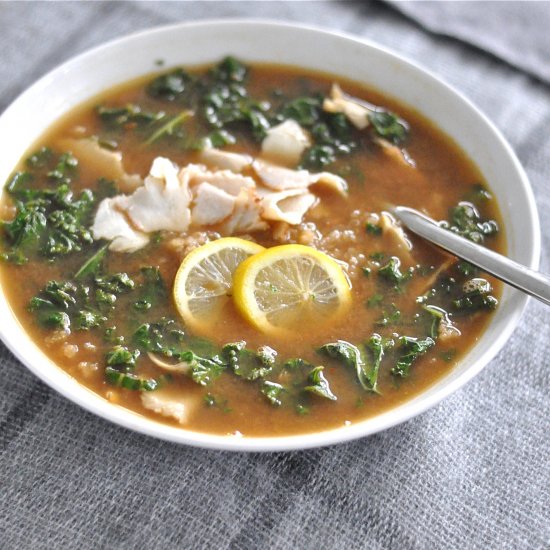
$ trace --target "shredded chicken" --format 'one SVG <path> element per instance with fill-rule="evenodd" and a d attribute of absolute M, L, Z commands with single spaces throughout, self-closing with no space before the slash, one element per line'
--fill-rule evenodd
<path fill-rule="evenodd" d="M 106 239 L 112 241 L 109 248 L 115 251 L 132 252 L 146 245 L 149 240 L 147 233 L 159 230 L 186 231 L 190 222 L 189 202 L 191 198 L 186 181 L 178 179 L 177 168 L 167 159 L 159 157 L 154 160 L 150 174 L 145 180 L 144 185 L 140 187 L 130 196 L 122 195 L 105 199 L 100 203 L 92 228 L 94 239 Z"/>
<path fill-rule="evenodd" d="M 168 159 L 158 156 L 153 162 L 150 173 L 139 188 L 130 195 L 121 195 L 103 200 L 99 206 L 92 228 L 94 239 L 111 239 L 110 250 L 132 252 L 146 245 L 152 232 L 164 230 L 185 234 L 191 226 L 212 226 L 223 234 L 244 234 L 268 229 L 271 223 L 280 222 L 296 225 L 301 223 L 305 214 L 319 201 L 309 188 L 316 185 L 323 185 L 343 195 L 347 193 L 347 184 L 340 176 L 327 172 L 312 174 L 305 170 L 294 170 L 276 165 L 258 158 L 252 163 L 257 179 L 226 169 L 213 171 L 201 164 L 190 164 L 180 169 Z"/>
<path fill-rule="evenodd" d="M 200 153 L 201 161 L 207 165 L 216 169 L 226 169 L 236 173 L 242 172 L 246 167 L 251 165 L 253 160 L 252 157 L 246 154 L 241 154 L 229 152 L 214 148 L 206 148 Z"/>
<path fill-rule="evenodd" d="M 185 424 L 188 420 L 189 414 L 189 400 L 174 399 L 162 389 L 159 390 L 151 391 L 145 391 L 141 393 L 141 400 L 144 407 L 156 413 L 166 417 L 171 417 L 181 424 Z"/>
<path fill-rule="evenodd" d="M 308 134 L 296 121 L 289 119 L 269 129 L 261 145 L 263 157 L 281 165 L 288 166 L 296 165 L 300 159 L 305 149 L 311 145 L 311 141 Z"/>
<path fill-rule="evenodd" d="M 236 174 L 229 170 L 211 171 L 200 165 L 190 165 L 181 169 L 180 173 L 180 177 L 184 177 L 188 178 L 190 186 L 194 186 L 204 183 L 208 183 L 236 197 L 243 188 L 252 189 L 256 187 L 255 181 L 250 177 Z"/>
<path fill-rule="evenodd" d="M 149 237 L 145 234 L 133 228 L 130 224 L 125 213 L 129 197 L 125 196 L 119 196 L 105 199 L 100 204 L 93 224 L 91 228 L 93 236 L 95 240 L 104 239 L 112 241 L 109 247 L 111 250 L 119 252 L 133 252 L 145 246 L 149 241 Z"/>
<path fill-rule="evenodd" d="M 386 140 L 377 137 L 374 141 L 380 146 L 385 154 L 390 158 L 404 165 L 412 168 L 416 168 L 416 162 L 410 156 L 407 151 L 396 146 Z"/>
<path fill-rule="evenodd" d="M 207 182 L 202 182 L 195 190 L 195 194 L 194 205 L 191 211 L 191 216 L 194 224 L 201 225 L 211 225 L 219 223 L 232 214 L 235 207 L 236 198 L 223 190 L 218 188 Z"/>
<path fill-rule="evenodd" d="M 190 214 L 189 205 L 191 198 L 187 183 L 184 179 L 179 179 L 177 168 L 170 160 L 158 156 L 153 162 L 149 176 L 145 180 L 144 185 L 135 191 L 129 199 L 127 211 L 130 218 L 139 229 L 145 232 L 151 232 L 161 230 L 178 231 L 183 232 L 187 230 L 190 222 Z"/>
<path fill-rule="evenodd" d="M 390 249 L 396 251 L 403 264 L 410 267 L 416 263 L 411 253 L 413 247 L 403 230 L 397 223 L 393 216 L 387 212 L 382 212 L 380 216 L 380 225 L 386 242 L 390 242 Z"/>
<path fill-rule="evenodd" d="M 323 104 L 323 110 L 332 113 L 343 113 L 354 126 L 359 130 L 366 128 L 369 124 L 368 114 L 372 110 L 361 102 L 344 93 L 337 83 L 333 83 L 330 93 L 330 98 L 325 98 Z"/>
<path fill-rule="evenodd" d="M 235 234 L 265 230 L 269 227 L 266 221 L 261 219 L 262 209 L 261 200 L 253 189 L 248 189 L 244 188 L 240 193 L 235 202 L 235 207 L 233 213 L 225 223 L 222 229 L 225 234 Z"/>
<path fill-rule="evenodd" d="M 347 193 L 347 185 L 344 179 L 334 174 L 328 172 L 324 172 L 312 174 L 306 170 L 293 170 L 275 165 L 260 159 L 256 159 L 253 164 L 254 169 L 264 185 L 273 190 L 280 191 L 291 189 L 304 189 L 315 184 L 324 185 L 343 195 Z"/>
<path fill-rule="evenodd" d="M 461 331 L 449 321 L 443 321 L 439 323 L 438 333 L 438 337 L 441 342 L 445 342 L 461 336 Z"/>
<path fill-rule="evenodd" d="M 150 360 L 157 366 L 171 373 L 186 374 L 188 373 L 191 365 L 187 362 L 172 363 L 168 363 L 158 358 L 155 354 L 148 352 L 147 354 Z"/>
<path fill-rule="evenodd" d="M 262 202 L 263 210 L 262 217 L 268 220 L 285 222 L 292 225 L 300 224 L 304 215 L 313 205 L 317 200 L 315 196 L 307 190 L 297 189 L 293 189 L 276 193 L 271 193 L 265 196 Z"/>

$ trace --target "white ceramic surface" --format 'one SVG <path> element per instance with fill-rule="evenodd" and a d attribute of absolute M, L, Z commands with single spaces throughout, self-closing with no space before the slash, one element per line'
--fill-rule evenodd
<path fill-rule="evenodd" d="M 113 85 L 158 69 L 154 61 L 163 58 L 166 67 L 214 62 L 229 53 L 249 62 L 275 62 L 324 71 L 363 82 L 414 107 L 433 121 L 456 141 L 476 163 L 486 178 L 499 203 L 505 223 L 509 257 L 521 263 L 537 269 L 540 251 L 540 231 L 535 203 L 526 175 L 510 147 L 495 127 L 470 102 L 436 77 L 407 60 L 376 45 L 353 37 L 311 28 L 270 22 L 225 20 L 176 25 L 143 32 L 120 39 L 82 54 L 52 71 L 23 93 L 0 117 L 0 138 L 3 150 L 0 160 L 0 182 L 5 181 L 30 145 L 60 116 L 83 101 Z M 450 374 L 415 398 L 390 411 L 351 426 L 307 435 L 269 438 L 243 438 L 202 434 L 157 423 L 110 403 L 79 384 L 44 356 L 21 328 L 0 290 L 0 337 L 24 365 L 50 386 L 76 403 L 102 417 L 131 429 L 170 441 L 209 448 L 254 451 L 290 450 L 332 444 L 365 436 L 401 423 L 426 410 L 463 385 L 483 368 L 503 346 L 518 323 L 528 298 L 519 292 L 506 288 L 500 305 L 490 325 L 477 344 Z"/>

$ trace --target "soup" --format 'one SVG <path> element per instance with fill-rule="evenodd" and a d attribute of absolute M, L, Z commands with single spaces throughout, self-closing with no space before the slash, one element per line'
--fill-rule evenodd
<path fill-rule="evenodd" d="M 356 83 L 291 67 L 243 64 L 230 56 L 211 68 L 174 69 L 124 84 L 71 111 L 36 143 L 5 186 L 1 206 L 1 282 L 15 315 L 44 353 L 71 376 L 112 403 L 159 421 L 194 431 L 239 436 L 269 436 L 313 432 L 356 423 L 414 397 L 449 372 L 477 340 L 498 304 L 500 284 L 473 267 L 408 234 L 391 215 L 392 205 L 416 207 L 460 235 L 502 252 L 504 245 L 497 206 L 479 171 L 451 140 L 413 110 Z"/>

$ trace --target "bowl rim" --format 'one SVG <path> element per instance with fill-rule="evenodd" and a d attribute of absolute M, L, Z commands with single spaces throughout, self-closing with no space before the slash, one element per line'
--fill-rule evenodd
<path fill-rule="evenodd" d="M 0 338 L 17 359 L 40 379 L 72 402 L 106 420 L 129 429 L 163 440 L 209 449 L 258 452 L 288 451 L 325 446 L 346 442 L 377 433 L 411 419 L 432 407 L 457 390 L 478 374 L 501 349 L 517 326 L 529 300 L 528 295 L 518 295 L 516 299 L 516 305 L 502 330 L 489 349 L 461 374 L 431 395 L 422 397 L 429 387 L 410 399 L 387 411 L 349 426 L 342 426 L 325 431 L 294 435 L 257 437 L 237 437 L 196 432 L 156 422 L 108 401 L 94 392 L 75 382 L 80 387 L 98 399 L 83 400 L 83 394 L 76 395 L 70 383 L 62 382 L 52 377 L 47 369 L 28 360 L 20 346 L 4 335 L 4 324 L 0 325 Z M 541 239 L 540 223 L 534 195 L 526 173 L 510 145 L 492 121 L 464 95 L 439 76 L 407 57 L 368 39 L 345 32 L 332 30 L 318 26 L 287 21 L 255 18 L 227 18 L 223 19 L 207 19 L 152 27 L 111 40 L 89 49 L 58 65 L 32 84 L 16 97 L 0 116 L 0 122 L 30 95 L 57 76 L 103 51 L 129 41 L 142 39 L 174 30 L 202 27 L 261 26 L 305 31 L 337 37 L 349 42 L 381 52 L 399 63 L 408 65 L 429 78 L 452 95 L 467 108 L 484 124 L 512 162 L 522 189 L 530 215 L 527 221 L 533 238 L 528 266 L 537 270 L 540 261 Z M 41 352 L 44 358 L 58 370 L 63 370 L 58 367 Z M 19 325 L 18 330 L 26 335 L 26 331 Z M 66 372 L 67 380 L 75 380 Z"/>

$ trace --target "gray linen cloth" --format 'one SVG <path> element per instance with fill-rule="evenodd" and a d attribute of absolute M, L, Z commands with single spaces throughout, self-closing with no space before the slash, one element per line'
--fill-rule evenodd
<path fill-rule="evenodd" d="M 548 406 L 550 337 L 550 310 L 532 301 L 520 326 L 498 357 L 473 381 L 438 406 L 411 421 L 369 438 L 336 447 L 301 452 L 260 455 L 204 451 L 158 441 L 110 424 L 82 410 L 40 383 L 0 345 L 0 547 L 5 549 L 78 548 L 347 548 L 429 549 L 448 548 L 542 549 L 550 547 Z M 319 25 L 372 39 L 421 63 L 462 91 L 495 121 L 515 149 L 531 179 L 543 224 L 543 269 L 549 272 L 550 236 L 550 98 L 548 86 L 479 49 L 433 35 L 383 4 L 345 2 L 183 3 L 142 3 L 0 3 L 0 110 L 4 108 L 35 79 L 69 57 L 106 40 L 153 25 L 213 17 L 248 16 L 276 18 Z M 537 23 L 537 12 L 524 6 L 526 28 Z M 448 8 L 431 4 L 432 20 Z M 490 15 L 492 7 L 489 3 L 471 8 Z"/>
<path fill-rule="evenodd" d="M 436 2 L 432 1 L 408 2 L 391 0 L 391 5 L 427 29 L 437 34 L 463 40 L 468 43 L 489 52 L 515 66 L 524 70 L 550 84 L 550 3 L 546 1 L 493 1 L 488 5 L 488 1 L 450 2 Z"/>

